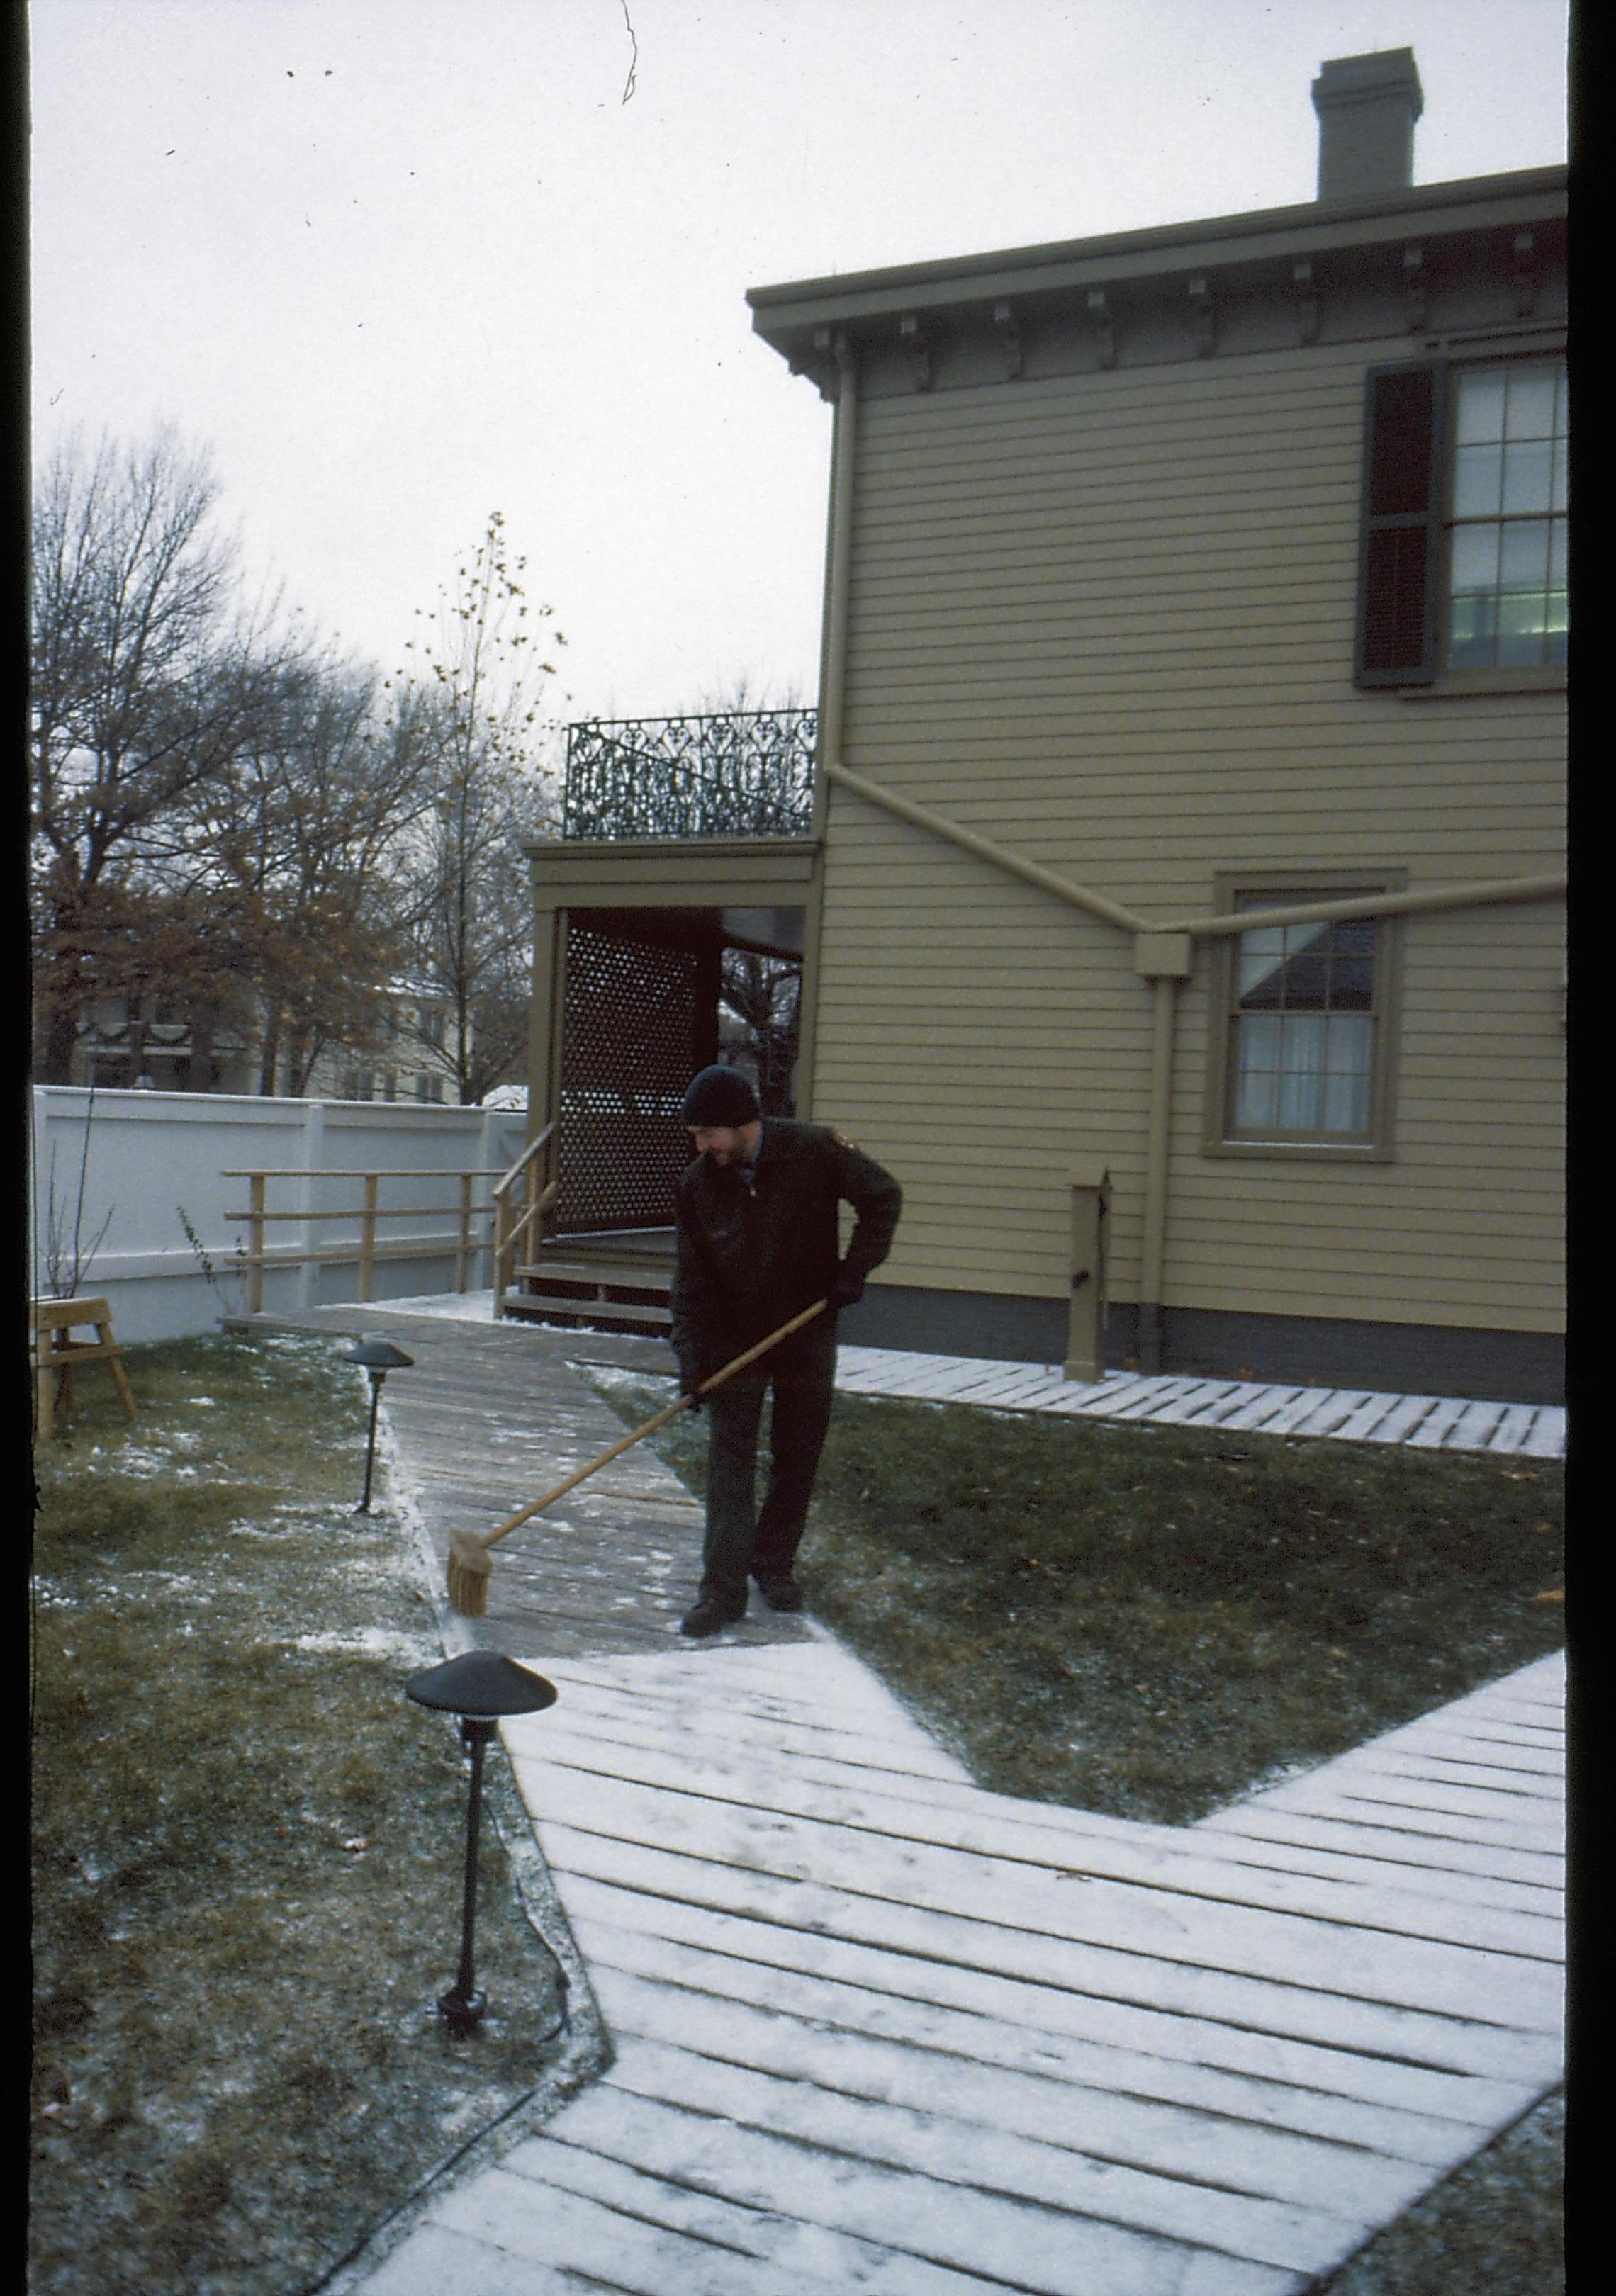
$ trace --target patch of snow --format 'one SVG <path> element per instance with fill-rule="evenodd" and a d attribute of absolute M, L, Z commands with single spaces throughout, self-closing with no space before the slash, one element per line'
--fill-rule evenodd
<path fill-rule="evenodd" d="M 376 1628 L 364 1628 L 351 1634 L 331 1632 L 305 1635 L 296 1638 L 292 1647 L 300 1652 L 327 1653 L 348 1652 L 378 1658 L 403 1658 L 414 1662 L 436 1656 L 437 1644 L 429 1638 Z"/>
<path fill-rule="evenodd" d="M 494 1323 L 494 1301 L 492 1290 L 477 1292 L 420 1295 L 366 1303 L 365 1314 L 394 1312 L 447 1319 Z"/>

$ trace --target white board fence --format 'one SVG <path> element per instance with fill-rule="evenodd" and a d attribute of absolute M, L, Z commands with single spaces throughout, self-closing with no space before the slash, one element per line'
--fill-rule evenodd
<path fill-rule="evenodd" d="M 363 1186 L 340 1171 L 428 1174 L 381 1184 L 380 1207 L 431 1208 L 431 1216 L 381 1220 L 378 1238 L 409 1253 L 377 1261 L 371 1296 L 381 1300 L 449 1290 L 455 1284 L 461 1175 L 508 1168 L 525 1144 L 525 1112 L 422 1103 L 314 1101 L 215 1095 L 35 1086 L 29 1218 L 36 1295 L 65 1290 L 78 1237 L 78 1291 L 109 1298 L 119 1341 L 129 1343 L 204 1332 L 246 1308 L 243 1255 L 249 1244 L 249 1181 L 225 1172 L 295 1168 L 299 1176 L 268 1182 L 268 1206 L 301 1216 L 268 1224 L 270 1249 L 319 1251 L 322 1264 L 266 1269 L 262 1302 L 267 1313 L 356 1300 Z M 466 1285 L 480 1289 L 492 1282 L 488 1245 L 493 1222 L 479 1213 Z M 473 1203 L 486 1206 L 494 1181 L 484 1176 L 473 1184 Z"/>

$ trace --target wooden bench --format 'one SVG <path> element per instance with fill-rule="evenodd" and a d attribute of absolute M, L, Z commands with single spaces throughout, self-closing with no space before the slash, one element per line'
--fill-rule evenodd
<path fill-rule="evenodd" d="M 134 1398 L 123 1366 L 121 1351 L 113 1336 L 110 1302 L 104 1298 L 82 1297 L 67 1300 L 36 1300 L 32 1302 L 33 1352 L 37 1398 L 37 1433 L 41 1441 L 53 1437 L 56 1410 L 71 1402 L 71 1373 L 76 1365 L 105 1361 L 130 1421 L 136 1415 Z M 97 1335 L 94 1342 L 73 1339 L 74 1329 L 93 1325 Z"/>

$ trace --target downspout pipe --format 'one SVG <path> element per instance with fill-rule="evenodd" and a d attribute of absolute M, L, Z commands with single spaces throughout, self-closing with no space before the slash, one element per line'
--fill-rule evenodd
<path fill-rule="evenodd" d="M 818 965 L 824 894 L 824 872 L 830 779 L 841 755 L 843 735 L 852 524 L 858 405 L 857 357 L 845 332 L 825 336 L 816 347 L 832 350 L 839 374 L 833 427 L 818 713 L 817 757 L 811 826 L 820 856 L 806 912 L 799 1046 L 794 1103 L 799 1116 L 812 1115 L 815 1081 Z"/>
<path fill-rule="evenodd" d="M 1142 1373 L 1153 1376 L 1161 1372 L 1164 1337 L 1162 1308 L 1169 1139 L 1178 978 L 1163 972 L 1152 980 L 1153 1000 L 1151 1077 L 1147 1126 L 1144 1218 L 1138 1321 L 1138 1353 Z"/>
<path fill-rule="evenodd" d="M 839 331 L 828 345 L 836 362 L 839 379 L 833 428 L 831 505 L 827 549 L 818 728 L 820 775 L 815 800 L 814 834 L 823 839 L 827 800 L 826 778 L 841 767 L 843 737 L 853 510 L 858 407 L 857 358 L 846 334 Z"/>

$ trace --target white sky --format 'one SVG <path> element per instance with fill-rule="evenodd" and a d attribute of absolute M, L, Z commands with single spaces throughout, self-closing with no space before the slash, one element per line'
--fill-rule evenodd
<path fill-rule="evenodd" d="M 1311 200 L 1317 141 L 1308 86 L 1325 58 L 1411 45 L 1425 90 L 1415 176 L 1431 182 L 1564 160 L 1566 39 L 1564 0 L 32 0 L 35 454 L 71 427 L 137 436 L 163 416 L 212 450 L 251 564 L 316 621 L 386 668 L 496 506 L 569 643 L 547 707 L 562 717 L 652 714 L 694 706 L 735 677 L 815 698 L 831 410 L 750 332 L 749 286 Z"/>

